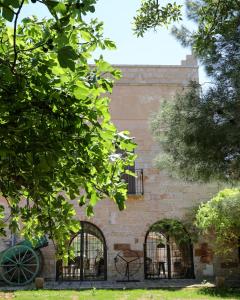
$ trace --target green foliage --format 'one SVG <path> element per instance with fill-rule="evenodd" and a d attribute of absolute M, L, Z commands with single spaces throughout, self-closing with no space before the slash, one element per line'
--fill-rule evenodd
<path fill-rule="evenodd" d="M 175 32 L 183 45 L 191 45 L 206 67 L 207 73 L 211 76 L 212 84 L 202 92 L 199 85 L 195 83 L 191 84 L 188 91 L 183 95 L 178 95 L 172 103 L 166 104 L 152 122 L 153 132 L 163 147 L 165 154 L 158 159 L 159 165 L 167 168 L 186 179 L 207 181 L 214 180 L 237 182 L 240 178 L 240 167 L 239 136 L 240 82 L 239 78 L 240 66 L 240 38 L 239 23 L 240 17 L 238 1 L 218 1 L 204 0 L 189 1 L 187 3 L 188 17 L 197 23 L 198 28 L 195 32 L 191 32 L 184 28 Z M 160 131 L 161 126 L 165 126 L 165 131 Z"/>
<path fill-rule="evenodd" d="M 174 21 L 181 20 L 181 5 L 179 5 L 175 2 L 173 3 L 169 2 L 166 6 L 161 6 L 158 0 L 142 0 L 141 7 L 138 9 L 137 14 L 134 18 L 134 31 L 137 36 L 142 36 L 151 28 L 156 29 L 157 27 L 165 25 L 166 26 L 170 24 Z"/>
<path fill-rule="evenodd" d="M 150 230 L 154 232 L 160 232 L 169 237 L 174 238 L 175 242 L 180 245 L 183 244 L 188 243 L 190 240 L 190 236 L 188 232 L 186 230 L 184 224 L 177 220 L 173 219 L 164 219 L 154 224 L 150 227 Z"/>
<path fill-rule="evenodd" d="M 161 108 L 161 110 L 152 120 L 152 127 L 153 133 L 162 146 L 163 154 L 160 154 L 156 160 L 159 167 L 168 169 L 170 172 L 188 180 L 196 180 L 205 181 L 215 180 L 237 182 L 240 178 L 239 135 L 239 121 L 238 114 L 240 106 L 239 97 L 239 91 L 236 91 L 227 89 L 225 84 L 212 87 L 205 94 L 201 94 L 197 83 L 192 83 L 189 91 L 182 95 L 176 96 L 175 101 L 165 103 Z"/>
<path fill-rule="evenodd" d="M 27 17 L 18 24 L 18 20 L 24 1 L 15 1 L 1 0 L 0 5 L 2 16 L 0 20 L 0 175 L 0 191 L 7 200 L 11 212 L 10 227 L 12 231 L 21 231 L 26 238 L 39 237 L 47 232 L 57 245 L 58 253 L 64 255 L 66 243 L 71 232 L 77 232 L 80 227 L 73 204 L 85 205 L 86 213 L 90 217 L 93 213 L 93 208 L 98 201 L 108 196 L 115 201 L 120 209 L 125 209 L 126 184 L 120 180 L 127 165 L 132 165 L 135 157 L 132 152 L 135 146 L 127 132 L 118 132 L 111 120 L 109 110 L 109 99 L 106 94 L 111 93 L 114 81 L 120 78 L 120 72 L 112 67 L 100 57 L 93 67 L 89 65 L 88 60 L 96 48 L 114 48 L 115 44 L 102 36 L 103 24 L 94 19 L 86 23 L 82 16 L 94 11 L 95 0 L 75 1 L 41 1 L 50 11 L 52 18 L 39 21 L 36 17 Z M 13 11 L 13 27 L 7 27 L 5 19 L 11 22 L 12 18 L 6 11 Z M 116 154 L 120 148 L 124 155 Z"/>
<path fill-rule="evenodd" d="M 239 1 L 233 0 L 185 0 L 187 17 L 197 25 L 196 30 L 190 30 L 183 26 L 179 28 L 173 26 L 172 31 L 175 36 L 179 39 L 184 46 L 191 46 L 198 55 L 204 57 L 209 51 L 209 49 L 214 49 L 219 38 L 219 35 L 223 35 L 229 32 L 229 30 L 236 28 L 239 23 L 239 17 L 240 5 Z M 148 30 L 167 25 L 171 25 L 174 21 L 178 21 L 182 19 L 182 11 L 181 13 L 182 6 L 176 2 L 169 1 L 165 6 L 161 6 L 159 0 L 142 0 L 141 6 L 137 13 L 136 17 L 134 19 L 134 32 L 139 36 L 143 36 Z"/>
<path fill-rule="evenodd" d="M 240 189 L 235 188 L 233 189 L 225 189 L 219 192 L 216 196 L 206 203 L 205 203 L 200 206 L 196 216 L 197 223 L 196 223 L 200 230 L 206 233 L 214 233 L 215 235 L 214 243 L 216 252 L 222 253 L 226 253 L 230 252 L 239 245 L 240 220 L 239 216 L 240 212 Z"/>
<path fill-rule="evenodd" d="M 179 29 L 177 27 L 173 27 L 173 32 L 176 37 L 181 41 L 184 46 L 192 46 L 196 54 L 204 59 L 209 54 L 214 50 L 222 36 L 224 36 L 230 32 L 234 32 L 239 23 L 240 11 L 240 5 L 239 1 L 233 0 L 186 0 L 186 6 L 187 16 L 191 21 L 195 22 L 197 26 L 196 30 L 189 30 L 183 26 Z"/>

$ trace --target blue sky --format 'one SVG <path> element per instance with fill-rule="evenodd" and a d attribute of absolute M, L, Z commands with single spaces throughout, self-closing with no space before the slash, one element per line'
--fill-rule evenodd
<path fill-rule="evenodd" d="M 138 38 L 133 34 L 132 27 L 132 20 L 140 4 L 140 0 L 99 0 L 96 9 L 96 13 L 91 16 L 98 17 L 100 21 L 104 21 L 105 36 L 115 41 L 118 50 L 112 51 L 104 51 L 103 54 L 105 59 L 112 64 L 161 64 L 170 65 L 179 64 L 184 59 L 186 55 L 191 53 L 190 49 L 183 48 L 170 33 L 168 29 L 161 28 L 156 32 L 152 31 L 148 32 L 143 38 Z M 24 8 L 23 15 L 21 16 L 25 16 L 34 14 L 40 17 L 46 16 L 47 12 L 42 5 L 36 4 L 30 4 Z M 202 68 L 200 68 L 200 83 L 206 80 Z M 183 4 L 185 0 L 178 0 L 176 3 Z M 184 24 L 191 26 L 193 25 L 184 20 Z M 163 5 L 168 0 L 162 0 Z M 99 55 L 98 51 L 95 55 Z"/>

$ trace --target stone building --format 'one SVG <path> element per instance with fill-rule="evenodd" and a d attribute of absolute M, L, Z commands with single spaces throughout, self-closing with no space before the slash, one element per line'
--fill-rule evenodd
<path fill-rule="evenodd" d="M 112 120 L 117 126 L 119 130 L 128 130 L 135 139 L 138 146 L 136 150 L 137 158 L 135 165 L 137 179 L 129 178 L 129 193 L 126 210 L 120 212 L 112 201 L 106 200 L 99 202 L 95 209 L 95 216 L 89 219 L 84 216 L 84 211 L 77 207 L 79 220 L 82 224 L 82 231 L 72 239 L 71 244 L 74 248 L 75 258 L 67 262 L 56 262 L 52 245 L 42 249 L 44 258 L 43 277 L 54 280 L 112 280 L 127 279 L 127 266 L 129 266 L 129 278 L 141 280 L 146 279 L 177 278 L 203 278 L 216 275 L 236 267 L 234 259 L 232 265 L 223 265 L 216 263 L 209 245 L 203 241 L 192 245 L 190 241 L 184 247 L 180 247 L 172 237 L 167 235 L 163 232 L 156 232 L 150 227 L 163 219 L 183 219 L 187 211 L 201 202 L 209 199 L 217 190 L 216 186 L 192 184 L 171 178 L 166 172 L 155 168 L 153 162 L 160 149 L 152 137 L 149 128 L 149 119 L 152 113 L 156 112 L 164 99 L 170 101 L 176 92 L 182 92 L 187 86 L 190 80 L 198 81 L 198 70 L 197 61 L 189 54 L 179 65 L 162 66 L 136 65 L 125 65 L 115 66 L 122 70 L 123 78 L 115 85 L 111 99 L 111 110 Z M 7 246 L 2 243 L 2 248 Z"/>

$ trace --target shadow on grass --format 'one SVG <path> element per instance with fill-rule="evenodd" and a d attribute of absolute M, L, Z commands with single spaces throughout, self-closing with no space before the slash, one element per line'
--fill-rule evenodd
<path fill-rule="evenodd" d="M 216 297 L 218 297 L 221 299 L 229 299 L 227 298 L 236 299 L 240 299 L 240 288 L 224 288 L 220 289 L 216 288 L 200 288 L 197 293 L 200 295 Z"/>

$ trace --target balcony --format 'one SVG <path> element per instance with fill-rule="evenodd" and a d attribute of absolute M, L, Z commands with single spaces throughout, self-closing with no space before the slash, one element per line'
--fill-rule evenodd
<path fill-rule="evenodd" d="M 128 168 L 137 175 L 136 176 L 136 177 L 126 174 L 123 175 L 123 179 L 128 183 L 128 195 L 142 195 L 144 194 L 143 177 L 143 169 L 138 169 Z"/>

